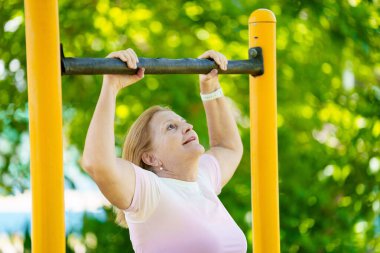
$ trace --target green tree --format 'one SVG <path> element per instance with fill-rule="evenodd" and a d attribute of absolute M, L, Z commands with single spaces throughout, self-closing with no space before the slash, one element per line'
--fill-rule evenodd
<path fill-rule="evenodd" d="M 278 111 L 281 241 L 282 252 L 380 252 L 380 196 L 379 192 L 380 172 L 380 30 L 379 1 L 360 0 L 336 1 L 327 0 L 319 1 L 245 1 L 239 0 L 227 1 L 146 1 L 81 1 L 63 0 L 59 2 L 60 22 L 60 36 L 67 56 L 105 57 L 111 51 L 132 47 L 140 56 L 173 58 L 196 57 L 209 47 L 222 52 L 232 59 L 246 59 L 248 39 L 247 21 L 251 12 L 259 7 L 273 10 L 277 19 Z M 29 188 L 28 125 L 24 12 L 22 0 L 0 1 L 0 39 L 0 174 L 0 195 L 13 194 Z M 118 97 L 115 127 L 119 154 L 127 128 L 144 109 L 154 104 L 168 105 L 193 123 L 204 145 L 208 146 L 206 123 L 197 85 L 197 76 L 147 76 L 142 82 L 123 91 Z M 221 76 L 224 93 L 235 101 L 239 126 L 245 149 L 243 160 L 233 179 L 224 189 L 221 198 L 226 207 L 247 236 L 251 253 L 252 236 L 250 226 L 250 184 L 248 76 Z M 64 76 L 62 80 L 66 148 L 82 150 L 86 133 L 100 90 L 101 76 Z M 86 220 L 82 238 L 86 243 L 86 235 L 96 235 L 98 248 L 87 250 L 115 252 L 130 248 L 128 232 L 112 224 L 113 214 L 108 210 L 108 220 L 104 223 Z"/>

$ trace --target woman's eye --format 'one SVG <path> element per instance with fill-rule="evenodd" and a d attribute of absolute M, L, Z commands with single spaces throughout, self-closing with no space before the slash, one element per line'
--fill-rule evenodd
<path fill-rule="evenodd" d="M 169 124 L 167 128 L 167 130 L 169 130 L 176 129 L 176 125 L 174 124 Z"/>

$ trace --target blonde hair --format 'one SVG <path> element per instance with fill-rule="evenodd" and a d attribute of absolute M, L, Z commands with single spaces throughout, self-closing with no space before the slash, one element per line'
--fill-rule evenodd
<path fill-rule="evenodd" d="M 143 153 L 148 152 L 152 149 L 151 137 L 151 132 L 149 128 L 149 124 L 152 118 L 157 112 L 166 111 L 171 111 L 171 109 L 167 107 L 157 106 L 152 106 L 144 111 L 131 126 L 128 132 L 124 142 L 122 158 L 129 161 L 138 166 L 144 169 L 151 170 L 151 167 L 142 160 Z M 123 211 L 115 207 L 114 208 L 114 212 L 116 213 L 116 217 L 115 221 L 120 227 L 129 228 Z"/>

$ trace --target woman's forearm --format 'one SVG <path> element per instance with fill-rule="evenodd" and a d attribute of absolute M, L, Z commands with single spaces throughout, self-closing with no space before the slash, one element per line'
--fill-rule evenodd
<path fill-rule="evenodd" d="M 243 148 L 241 138 L 234 118 L 231 110 L 227 102 L 225 97 L 219 98 L 203 102 L 206 114 L 210 143 L 210 147 L 221 147 L 240 152 L 242 152 Z"/>
<path fill-rule="evenodd" d="M 83 167 L 87 170 L 94 170 L 109 169 L 115 166 L 116 160 L 114 128 L 114 117 L 117 91 L 114 90 L 111 85 L 107 85 L 107 80 L 104 80 L 101 92 L 87 133 L 83 155 L 83 161 L 82 159 Z"/>

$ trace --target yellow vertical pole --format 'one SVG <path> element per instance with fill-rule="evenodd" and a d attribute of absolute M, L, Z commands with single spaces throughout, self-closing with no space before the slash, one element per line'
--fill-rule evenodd
<path fill-rule="evenodd" d="M 264 75 L 257 77 L 250 76 L 250 107 L 251 129 L 251 166 L 253 225 L 253 248 L 255 253 L 280 253 L 279 214 L 278 177 L 277 129 L 277 111 L 276 88 L 276 20 L 275 15 L 271 11 L 264 9 L 255 10 L 250 16 L 249 21 L 249 47 L 261 47 L 263 51 L 264 67 Z"/>
<path fill-rule="evenodd" d="M 62 117 L 59 38 L 58 5 L 58 0 L 25 0 L 26 47 L 27 51 L 27 63 L 29 118 L 30 144 L 31 148 L 30 164 L 32 195 L 32 252 L 39 253 L 65 253 L 64 196 L 63 153 L 62 128 Z"/>

